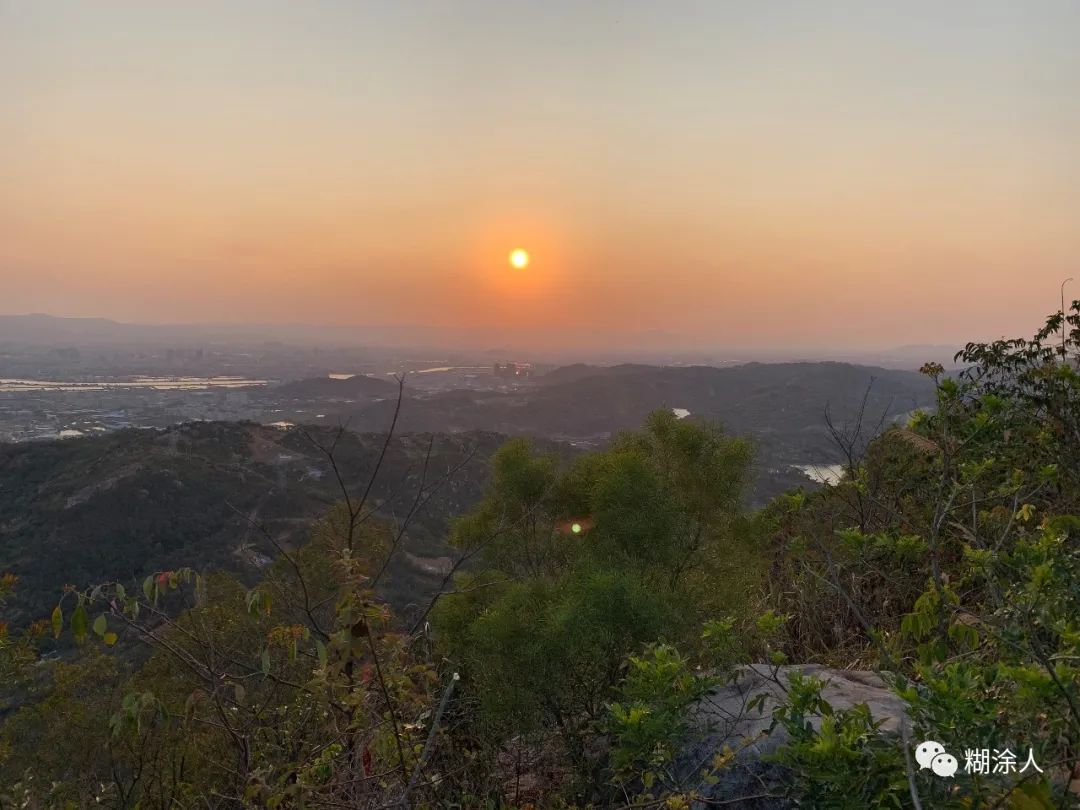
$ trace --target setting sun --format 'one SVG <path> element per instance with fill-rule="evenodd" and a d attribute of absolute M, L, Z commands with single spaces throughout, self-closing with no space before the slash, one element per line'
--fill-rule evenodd
<path fill-rule="evenodd" d="M 509 261 L 512 266 L 517 269 L 522 269 L 529 265 L 530 257 L 527 251 L 519 248 L 512 250 L 509 256 Z"/>

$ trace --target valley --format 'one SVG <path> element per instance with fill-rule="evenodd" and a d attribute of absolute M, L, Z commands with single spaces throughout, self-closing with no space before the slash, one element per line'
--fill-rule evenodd
<path fill-rule="evenodd" d="M 73 438 L 0 444 L 0 570 L 13 572 L 29 585 L 8 607 L 9 620 L 19 625 L 44 616 L 64 583 L 83 585 L 116 577 L 133 584 L 151 572 L 190 566 L 231 571 L 250 581 L 275 552 L 252 520 L 287 547 L 303 543 L 311 526 L 341 494 L 321 449 L 345 426 L 335 453 L 352 489 L 366 484 L 398 405 L 395 381 L 360 375 L 343 379 L 328 377 L 220 390 L 108 387 L 96 392 L 43 389 L 0 393 L 15 400 L 54 396 L 53 408 L 62 409 L 72 398 L 127 397 L 130 418 Z M 866 433 L 929 403 L 932 387 L 916 373 L 832 363 L 754 364 L 732 367 L 573 366 L 559 369 L 512 390 L 414 391 L 407 376 L 393 439 L 371 492 L 371 502 L 384 519 L 400 519 L 419 490 L 440 482 L 406 528 L 403 555 L 397 555 L 384 587 L 388 600 L 404 614 L 437 586 L 450 555 L 445 540 L 450 520 L 474 507 L 488 482 L 490 455 L 511 436 L 526 436 L 565 458 L 607 445 L 617 433 L 638 427 L 652 409 L 673 409 L 686 419 L 720 422 L 733 435 L 750 437 L 757 447 L 747 505 L 760 505 L 786 489 L 819 486 L 818 472 L 842 461 L 825 425 L 826 407 L 840 424 L 856 419 L 862 406 Z M 220 402 L 222 410 L 194 410 L 205 402 Z"/>

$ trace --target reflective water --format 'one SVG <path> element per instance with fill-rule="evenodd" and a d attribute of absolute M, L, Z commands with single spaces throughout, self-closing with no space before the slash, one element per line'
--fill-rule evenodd
<path fill-rule="evenodd" d="M 834 464 L 830 465 L 792 465 L 797 469 L 816 482 L 823 484 L 834 485 L 840 481 L 844 473 L 844 466 L 839 464 Z"/>
<path fill-rule="evenodd" d="M 235 388 L 267 385 L 269 381 L 233 376 L 199 377 L 167 377 L 137 376 L 118 380 L 100 380 L 76 382 L 5 378 L 0 378 L 0 392 L 19 391 L 98 391 L 115 389 L 187 390 L 213 388 Z"/>

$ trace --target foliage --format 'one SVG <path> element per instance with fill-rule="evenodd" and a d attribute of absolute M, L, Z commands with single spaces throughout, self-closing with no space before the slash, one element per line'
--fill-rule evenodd
<path fill-rule="evenodd" d="M 611 735 L 611 765 L 617 784 L 640 782 L 646 793 L 641 799 L 650 800 L 655 786 L 657 792 L 676 790 L 679 782 L 675 767 L 679 753 L 691 731 L 688 709 L 717 683 L 717 679 L 700 677 L 686 658 L 670 645 L 649 645 L 643 653 L 629 657 L 628 671 L 618 690 L 618 699 L 609 706 L 608 729 Z"/>
<path fill-rule="evenodd" d="M 808 547 L 819 552 L 802 558 L 799 571 L 826 586 L 853 621 L 842 632 L 860 644 L 907 703 L 914 738 L 937 740 L 961 759 L 965 751 L 991 750 L 1030 753 L 1046 772 L 963 774 L 949 781 L 905 773 L 905 764 L 887 753 L 902 749 L 875 731 L 867 718 L 840 717 L 800 688 L 779 718 L 794 736 L 783 760 L 794 769 L 802 799 L 828 803 L 828 795 L 858 797 L 856 803 L 907 806 L 920 794 L 924 805 L 936 807 L 1002 806 L 1047 807 L 1062 805 L 1080 773 L 1080 521 L 1074 513 L 1080 491 L 1073 464 L 1080 455 L 1080 379 L 1076 376 L 1078 304 L 1070 315 L 1052 317 L 1034 339 L 969 345 L 957 358 L 973 364 L 956 377 L 944 377 L 941 367 L 927 366 L 938 387 L 937 410 L 917 416 L 908 430 L 887 432 L 867 454 L 857 479 L 782 508 L 776 522 L 792 557 Z M 850 489 L 872 492 L 877 514 L 851 509 Z M 820 732 L 805 726 L 800 715 L 810 707 L 823 718 Z M 806 527 L 815 532 L 811 545 L 796 546 Z M 804 638 L 792 638 L 791 648 L 809 647 Z"/>
<path fill-rule="evenodd" d="M 361 528 L 334 512 L 313 533 L 311 544 L 296 556 L 286 548 L 260 585 L 250 590 L 222 574 L 206 578 L 189 569 L 153 573 L 136 593 L 115 582 L 65 593 L 53 614 L 54 632 L 68 634 L 87 649 L 76 664 L 54 663 L 42 699 L 29 703 L 3 725 L 3 739 L 17 755 L 0 765 L 0 776 L 33 775 L 20 783 L 33 801 L 48 804 L 86 799 L 113 806 L 187 806 L 198 796 L 216 796 L 223 805 L 279 806 L 301 799 L 312 804 L 347 801 L 360 805 L 400 793 L 417 763 L 426 730 L 423 718 L 439 685 L 439 673 L 409 654 L 405 638 L 389 629 L 390 613 L 370 592 L 370 571 L 386 548 L 384 525 L 370 520 Z M 152 655 L 137 671 L 123 678 L 111 653 L 119 634 L 147 645 Z M 354 536 L 354 548 L 345 547 L 345 528 Z"/>
<path fill-rule="evenodd" d="M 65 588 L 47 620 L 12 630 L 0 624 L 0 674 L 20 691 L 0 727 L 0 807 L 457 807 L 619 805 L 674 808 L 729 799 L 706 796 L 740 754 L 726 748 L 688 766 L 681 756 L 698 730 L 694 708 L 743 663 L 765 661 L 785 696 L 773 715 L 773 731 L 787 738 L 773 760 L 787 795 L 765 796 L 810 807 L 1039 808 L 1067 806 L 1080 780 L 1080 305 L 1049 319 L 1034 339 L 968 345 L 958 358 L 968 366 L 955 376 L 930 365 L 937 406 L 865 442 L 861 412 L 855 430 L 828 423 L 846 461 L 843 479 L 816 492 L 791 492 L 749 517 L 741 510 L 753 449 L 715 427 L 659 412 L 602 451 L 564 460 L 517 439 L 494 453 L 486 496 L 451 524 L 455 557 L 438 593 L 414 605 L 408 622 L 396 616 L 380 590 L 415 512 L 431 492 L 422 477 L 413 507 L 398 525 L 379 520 L 367 500 L 383 457 L 376 447 L 367 485 L 350 490 L 332 445 L 319 445 L 341 498 L 300 544 L 252 519 L 252 530 L 276 557 L 253 579 L 176 565 L 129 580 L 133 535 L 117 545 L 117 579 Z M 817 678 L 777 676 L 789 660 L 876 670 L 904 701 L 906 715 L 889 724 L 863 706 L 834 710 Z M 971 749 L 1031 753 L 1043 772 L 958 773 L 950 780 L 911 764 L 912 741 L 935 739 L 960 759 Z M 0 576 L 0 605 L 26 583 Z"/>
<path fill-rule="evenodd" d="M 790 678 L 786 701 L 776 710 L 775 721 L 789 734 L 790 742 L 781 749 L 776 758 L 796 775 L 793 790 L 802 802 L 811 807 L 851 808 L 902 806 L 902 799 L 908 788 L 901 747 L 879 733 L 880 721 L 873 720 L 865 704 L 846 710 L 836 711 L 820 696 L 824 684 L 820 679 L 796 674 Z"/>
<path fill-rule="evenodd" d="M 699 589 L 702 573 L 732 564 L 716 546 L 735 547 L 749 445 L 706 427 L 679 424 L 658 414 L 644 434 L 623 436 L 609 452 L 583 458 L 569 468 L 515 441 L 496 456 L 489 498 L 453 529 L 465 567 L 435 613 L 439 645 L 466 674 L 452 702 L 453 683 L 418 621 L 414 634 L 404 633 L 374 589 L 404 532 L 376 519 L 340 482 L 345 500 L 316 525 L 304 546 L 284 546 L 260 525 L 254 527 L 277 550 L 277 559 L 252 587 L 227 576 L 182 568 L 152 572 L 136 586 L 115 580 L 84 588 L 68 586 L 41 630 L 76 647 L 63 659 L 49 662 L 0 735 L 8 755 L 0 764 L 0 779 L 15 787 L 11 797 L 28 806 L 91 800 L 103 806 L 172 807 L 213 795 L 218 806 L 422 804 L 442 795 L 473 807 L 501 794 L 501 746 L 516 735 L 532 735 L 544 747 L 545 722 L 554 718 L 564 754 L 582 778 L 592 779 L 607 759 L 595 746 L 609 730 L 613 699 L 644 700 L 648 659 L 657 666 L 685 660 L 664 646 L 628 665 L 627 656 L 660 638 L 690 636 L 707 600 Z M 583 538 L 556 530 L 558 520 L 588 516 L 589 530 Z M 664 735 L 682 728 L 675 703 L 654 707 L 671 722 Z M 684 672 L 678 680 L 688 700 L 702 685 Z"/>
<path fill-rule="evenodd" d="M 739 504 L 752 451 L 745 441 L 728 438 L 714 428 L 679 421 L 670 413 L 656 412 L 640 433 L 622 436 L 609 450 L 581 457 L 568 469 L 560 471 L 552 458 L 534 454 L 525 440 L 510 443 L 495 455 L 491 495 L 455 525 L 455 543 L 482 558 L 484 574 L 460 576 L 455 592 L 442 597 L 433 620 L 442 647 L 463 673 L 465 686 L 478 702 L 478 718 L 488 735 L 506 741 L 516 734 L 555 729 L 581 777 L 592 781 L 602 764 L 594 743 L 600 738 L 627 658 L 652 641 L 693 641 L 710 605 L 739 603 L 746 593 L 706 586 L 709 578 L 728 573 L 733 583 L 752 576 L 754 571 L 737 571 L 738 551 Z M 590 527 L 580 535 L 558 528 L 579 520 Z"/>

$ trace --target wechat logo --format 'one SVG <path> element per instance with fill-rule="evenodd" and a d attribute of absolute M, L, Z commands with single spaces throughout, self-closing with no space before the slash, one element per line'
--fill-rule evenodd
<path fill-rule="evenodd" d="M 931 769 L 935 775 L 942 777 L 952 777 L 958 769 L 958 761 L 954 756 L 946 752 L 944 746 L 935 741 L 924 741 L 915 748 L 915 758 L 921 769 Z"/>

